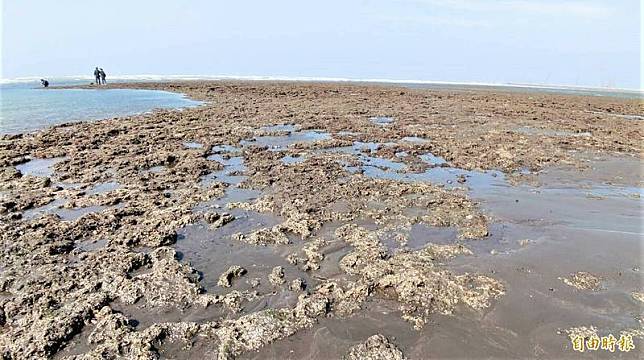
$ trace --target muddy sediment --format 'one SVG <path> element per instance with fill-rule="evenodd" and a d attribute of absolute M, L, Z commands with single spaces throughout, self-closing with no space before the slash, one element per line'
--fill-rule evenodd
<path fill-rule="evenodd" d="M 5 135 L 0 140 L 0 237 L 3 247 L 0 281 L 0 344 L 5 358 L 140 358 L 208 356 L 223 358 L 254 357 L 373 358 L 420 358 L 426 356 L 568 356 L 571 347 L 566 335 L 597 332 L 597 328 L 641 336 L 642 278 L 634 251 L 642 231 L 635 224 L 642 178 L 631 168 L 640 164 L 642 132 L 641 122 L 613 114 L 644 114 L 641 102 L 623 99 L 477 91 L 430 90 L 345 84 L 185 82 L 109 85 L 176 91 L 206 102 L 202 107 L 93 122 L 60 125 L 31 134 Z M 625 254 L 615 258 L 608 254 L 589 262 L 559 259 L 556 249 L 579 244 L 581 238 L 594 246 L 605 246 L 607 233 Z M 567 323 L 539 324 L 525 319 L 523 292 L 531 294 L 536 308 L 550 309 Z M 589 204 L 610 214 L 621 208 L 611 225 L 598 223 L 593 229 L 579 213 Z M 469 354 L 459 347 L 448 349 L 450 338 L 478 335 Z M 580 303 L 584 309 L 601 309 L 606 316 L 596 318 L 569 310 Z M 624 171 L 609 170 L 594 178 L 584 175 L 610 163 Z M 562 213 L 538 212 L 563 199 Z M 342 337 L 327 329 L 345 329 L 356 337 Z"/>

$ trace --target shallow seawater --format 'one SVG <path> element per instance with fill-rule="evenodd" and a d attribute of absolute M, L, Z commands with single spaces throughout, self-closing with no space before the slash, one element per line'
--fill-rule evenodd
<path fill-rule="evenodd" d="M 521 127 L 516 129 L 516 132 L 527 135 L 540 135 L 549 136 L 572 137 L 590 137 L 593 135 L 589 132 L 575 132 L 563 130 L 557 130 L 543 129 L 528 127 Z"/>
<path fill-rule="evenodd" d="M 36 158 L 32 159 L 25 163 L 17 165 L 16 168 L 19 171 L 24 175 L 47 177 L 53 175 L 53 166 L 58 162 L 59 162 L 65 159 L 61 157 L 61 158 L 38 159 Z"/>
<path fill-rule="evenodd" d="M 230 212 L 236 217 L 234 221 L 217 229 L 210 229 L 206 224 L 198 224 L 190 225 L 178 231 L 179 238 L 175 246 L 182 256 L 182 260 L 189 262 L 203 274 L 202 284 L 211 292 L 228 292 L 217 286 L 218 277 L 231 265 L 241 265 L 248 270 L 248 274 L 236 281 L 233 288 L 240 289 L 247 289 L 246 279 L 257 277 L 262 277 L 263 282 L 267 282 L 266 276 L 274 266 L 291 266 L 276 247 L 268 246 L 252 246 L 233 239 L 233 235 L 240 232 L 245 233 L 265 227 L 276 225 L 280 222 L 278 218 L 254 212 L 240 211 Z"/>
<path fill-rule="evenodd" d="M 262 192 L 258 190 L 250 189 L 246 189 L 235 187 L 230 187 L 225 190 L 224 196 L 198 204 L 193 210 L 195 212 L 203 212 L 215 209 L 226 209 L 229 203 L 238 202 L 250 202 L 261 196 Z"/>
<path fill-rule="evenodd" d="M 27 219 L 31 219 L 42 215 L 54 212 L 68 201 L 65 199 L 56 199 L 48 204 L 38 207 L 26 210 L 23 213 L 23 218 Z"/>
<path fill-rule="evenodd" d="M 423 161 L 431 165 L 440 165 L 445 164 L 447 163 L 445 159 L 441 157 L 436 156 L 430 153 L 429 153 L 418 156 L 423 160 Z"/>
<path fill-rule="evenodd" d="M 284 136 L 257 136 L 250 140 L 244 140 L 240 142 L 240 145 L 245 146 L 254 145 L 266 147 L 271 151 L 280 151 L 284 150 L 289 146 L 301 142 L 312 142 L 332 139 L 330 133 L 321 131 L 309 130 L 305 131 L 298 131 L 288 132 L 288 134 Z"/>
<path fill-rule="evenodd" d="M 216 145 L 211 148 L 211 152 L 214 154 L 221 153 L 233 153 L 242 150 L 238 147 L 226 144 L 223 145 Z"/>
<path fill-rule="evenodd" d="M 493 186 L 507 186 L 504 174 L 498 171 L 472 171 L 446 166 L 446 160 L 430 153 L 418 156 L 421 160 L 433 166 L 423 172 L 419 173 L 407 171 L 407 167 L 404 163 L 380 157 L 365 155 L 364 152 L 372 153 L 385 144 L 371 143 L 354 143 L 354 147 L 338 148 L 330 150 L 356 155 L 360 165 L 352 166 L 341 162 L 349 173 L 361 172 L 368 177 L 405 182 L 426 182 L 443 185 L 447 187 L 468 187 L 472 190 L 484 189 Z"/>
<path fill-rule="evenodd" d="M 285 156 L 280 159 L 282 163 L 286 165 L 299 163 L 303 162 L 306 158 L 305 156 L 294 156 L 289 155 Z"/>
<path fill-rule="evenodd" d="M 203 148 L 203 144 L 195 142 L 184 142 L 183 144 L 185 148 L 192 149 L 198 149 Z"/>
<path fill-rule="evenodd" d="M 426 143 L 430 141 L 426 138 L 414 136 L 406 136 L 408 137 L 403 137 L 401 140 L 405 142 L 420 143 Z"/>
<path fill-rule="evenodd" d="M 290 124 L 280 124 L 276 125 L 266 126 L 260 128 L 260 130 L 270 132 L 293 132 L 298 130 L 299 126 L 298 125 Z"/>
<path fill-rule="evenodd" d="M 76 121 L 93 120 L 138 114 L 160 108 L 181 108 L 199 106 L 201 102 L 193 101 L 180 94 L 162 91 L 150 90 L 118 89 L 68 89 L 40 88 L 38 82 L 32 83 L 10 84 L 0 85 L 0 134 L 8 134 L 34 131 L 53 125 Z M 87 83 L 84 81 L 53 85 L 79 85 Z"/>
<path fill-rule="evenodd" d="M 224 156 L 220 154 L 214 154 L 207 157 L 207 160 L 216 161 L 225 166 L 223 170 L 216 171 L 202 177 L 201 185 L 208 185 L 213 181 L 217 181 L 232 185 L 237 185 L 247 179 L 247 176 L 241 175 L 246 169 L 244 162 L 244 158 L 240 156 Z"/>
<path fill-rule="evenodd" d="M 24 211 L 23 218 L 28 219 L 32 219 L 49 214 L 54 214 L 60 217 L 61 221 L 73 221 L 85 215 L 100 212 L 111 207 L 98 205 L 75 208 L 68 208 L 62 207 L 69 202 L 65 199 L 57 199 L 50 203 L 42 206 Z M 118 205 L 113 207 L 118 207 Z"/>
<path fill-rule="evenodd" d="M 369 118 L 370 121 L 375 124 L 383 126 L 391 124 L 395 121 L 394 120 L 392 117 L 380 116 L 376 116 L 378 117 L 373 117 Z"/>
<path fill-rule="evenodd" d="M 88 191 L 87 190 L 87 195 L 91 195 L 100 194 L 112 191 L 117 189 L 121 187 L 121 184 L 115 181 L 110 181 L 112 182 L 107 182 L 98 184 Z"/>

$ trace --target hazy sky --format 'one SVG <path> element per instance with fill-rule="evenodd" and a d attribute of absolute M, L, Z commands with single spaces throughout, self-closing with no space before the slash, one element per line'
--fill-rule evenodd
<path fill-rule="evenodd" d="M 95 65 L 103 66 L 109 74 L 186 74 L 302 76 L 407 79 L 509 83 L 537 83 L 644 88 L 640 75 L 642 18 L 639 0 L 444 0 L 322 1 L 238 0 L 234 1 L 120 0 L 101 1 L 83 0 L 2 0 L 2 78 L 90 74 Z"/>

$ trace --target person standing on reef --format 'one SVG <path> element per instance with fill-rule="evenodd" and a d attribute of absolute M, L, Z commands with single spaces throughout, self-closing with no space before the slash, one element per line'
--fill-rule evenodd
<path fill-rule="evenodd" d="M 100 68 L 99 71 L 100 77 L 103 85 L 107 84 L 106 83 L 106 74 L 104 70 L 102 69 L 104 68 Z"/>
<path fill-rule="evenodd" d="M 43 87 L 47 88 L 49 85 L 49 84 L 48 80 L 44 79 L 41 79 L 41 83 Z"/>
<path fill-rule="evenodd" d="M 95 81 L 96 85 L 100 85 L 101 83 L 100 72 L 98 67 L 96 67 L 94 71 Z"/>

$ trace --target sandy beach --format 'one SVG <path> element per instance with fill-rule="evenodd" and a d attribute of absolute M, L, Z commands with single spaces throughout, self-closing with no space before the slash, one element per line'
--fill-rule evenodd
<path fill-rule="evenodd" d="M 515 91 L 461 89 L 441 90 L 376 84 L 292 82 L 181 81 L 109 84 L 103 88 L 131 88 L 181 92 L 204 105 L 180 110 L 160 110 L 136 116 L 58 125 L 35 133 L 0 136 L 0 237 L 3 247 L 0 277 L 0 345 L 5 359 L 48 358 L 82 359 L 125 358 L 313 359 L 536 358 L 577 358 L 585 355 L 573 349 L 574 339 L 626 335 L 634 338 L 634 351 L 617 351 L 622 358 L 638 358 L 644 345 L 644 276 L 642 272 L 642 150 L 644 105 L 640 99 L 562 95 Z M 608 358 L 617 354 L 598 349 L 593 356 Z"/>

